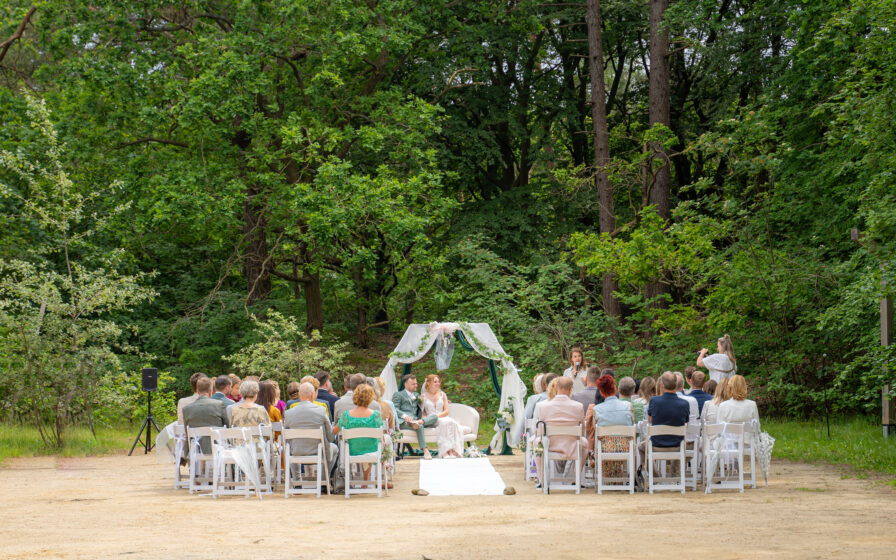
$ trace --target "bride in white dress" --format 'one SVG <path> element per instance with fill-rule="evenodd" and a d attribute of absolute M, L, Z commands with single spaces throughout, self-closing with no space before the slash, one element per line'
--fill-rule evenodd
<path fill-rule="evenodd" d="M 450 457 L 461 457 L 463 452 L 463 432 L 461 426 L 453 419 L 448 416 L 449 412 L 447 395 L 442 391 L 440 378 L 436 375 L 428 375 L 425 381 L 423 394 L 424 398 L 424 416 L 435 414 L 440 418 L 436 426 L 438 450 L 439 457 L 445 458 Z"/>

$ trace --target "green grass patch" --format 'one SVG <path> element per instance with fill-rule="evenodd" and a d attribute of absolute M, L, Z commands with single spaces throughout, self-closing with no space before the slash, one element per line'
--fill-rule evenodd
<path fill-rule="evenodd" d="M 54 455 L 68 457 L 91 456 L 127 451 L 133 442 L 136 435 L 137 427 L 125 424 L 118 426 L 96 428 L 96 438 L 87 427 L 70 427 L 64 434 L 64 444 L 62 448 L 47 447 L 42 440 L 36 427 L 9 423 L 0 423 L 0 464 L 9 458 Z M 157 434 L 153 430 L 153 437 Z"/>
<path fill-rule="evenodd" d="M 829 440 L 824 420 L 801 421 L 778 419 L 764 419 L 761 428 L 777 439 L 772 456 L 807 462 L 823 462 L 852 468 L 851 474 L 859 478 L 866 478 L 871 475 L 883 475 L 891 485 L 896 485 L 896 438 L 883 439 L 879 418 L 865 417 L 846 418 L 832 418 L 830 426 L 831 436 Z"/>

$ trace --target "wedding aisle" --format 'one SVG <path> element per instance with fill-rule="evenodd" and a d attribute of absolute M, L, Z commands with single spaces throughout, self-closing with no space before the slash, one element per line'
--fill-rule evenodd
<path fill-rule="evenodd" d="M 494 468 L 488 458 L 435 459 L 428 461 L 420 461 L 419 487 L 426 490 L 432 496 L 485 495 L 502 495 L 505 485 L 500 475 Z"/>

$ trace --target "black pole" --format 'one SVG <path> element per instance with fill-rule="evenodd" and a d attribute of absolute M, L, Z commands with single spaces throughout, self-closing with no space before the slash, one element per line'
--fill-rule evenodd
<path fill-rule="evenodd" d="M 828 390 L 827 385 L 826 374 L 827 366 L 826 362 L 827 358 L 826 352 L 824 355 L 823 353 L 822 373 L 822 377 L 824 396 L 825 416 L 827 428 L 827 435 L 829 440 L 831 439 L 829 417 Z"/>

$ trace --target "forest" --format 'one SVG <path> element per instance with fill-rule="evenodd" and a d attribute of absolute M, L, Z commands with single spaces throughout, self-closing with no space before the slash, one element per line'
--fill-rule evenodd
<path fill-rule="evenodd" d="M 285 381 L 320 368 L 377 375 L 407 324 L 447 321 L 489 322 L 527 382 L 537 373 L 565 369 L 570 345 L 583 344 L 589 361 L 639 378 L 693 365 L 697 350 L 729 333 L 743 374 L 764 414 L 809 418 L 826 406 L 848 414 L 880 411 L 882 386 L 896 383 L 895 347 L 880 347 L 879 304 L 896 287 L 896 129 L 896 11 L 885 0 L 428 0 L 108 0 L 5 0 L 0 15 L 0 415 L 39 425 L 50 441 L 60 441 L 66 426 L 142 416 L 139 369 L 150 364 L 162 371 L 163 404 L 189 392 L 189 375 L 257 372 Z"/>

